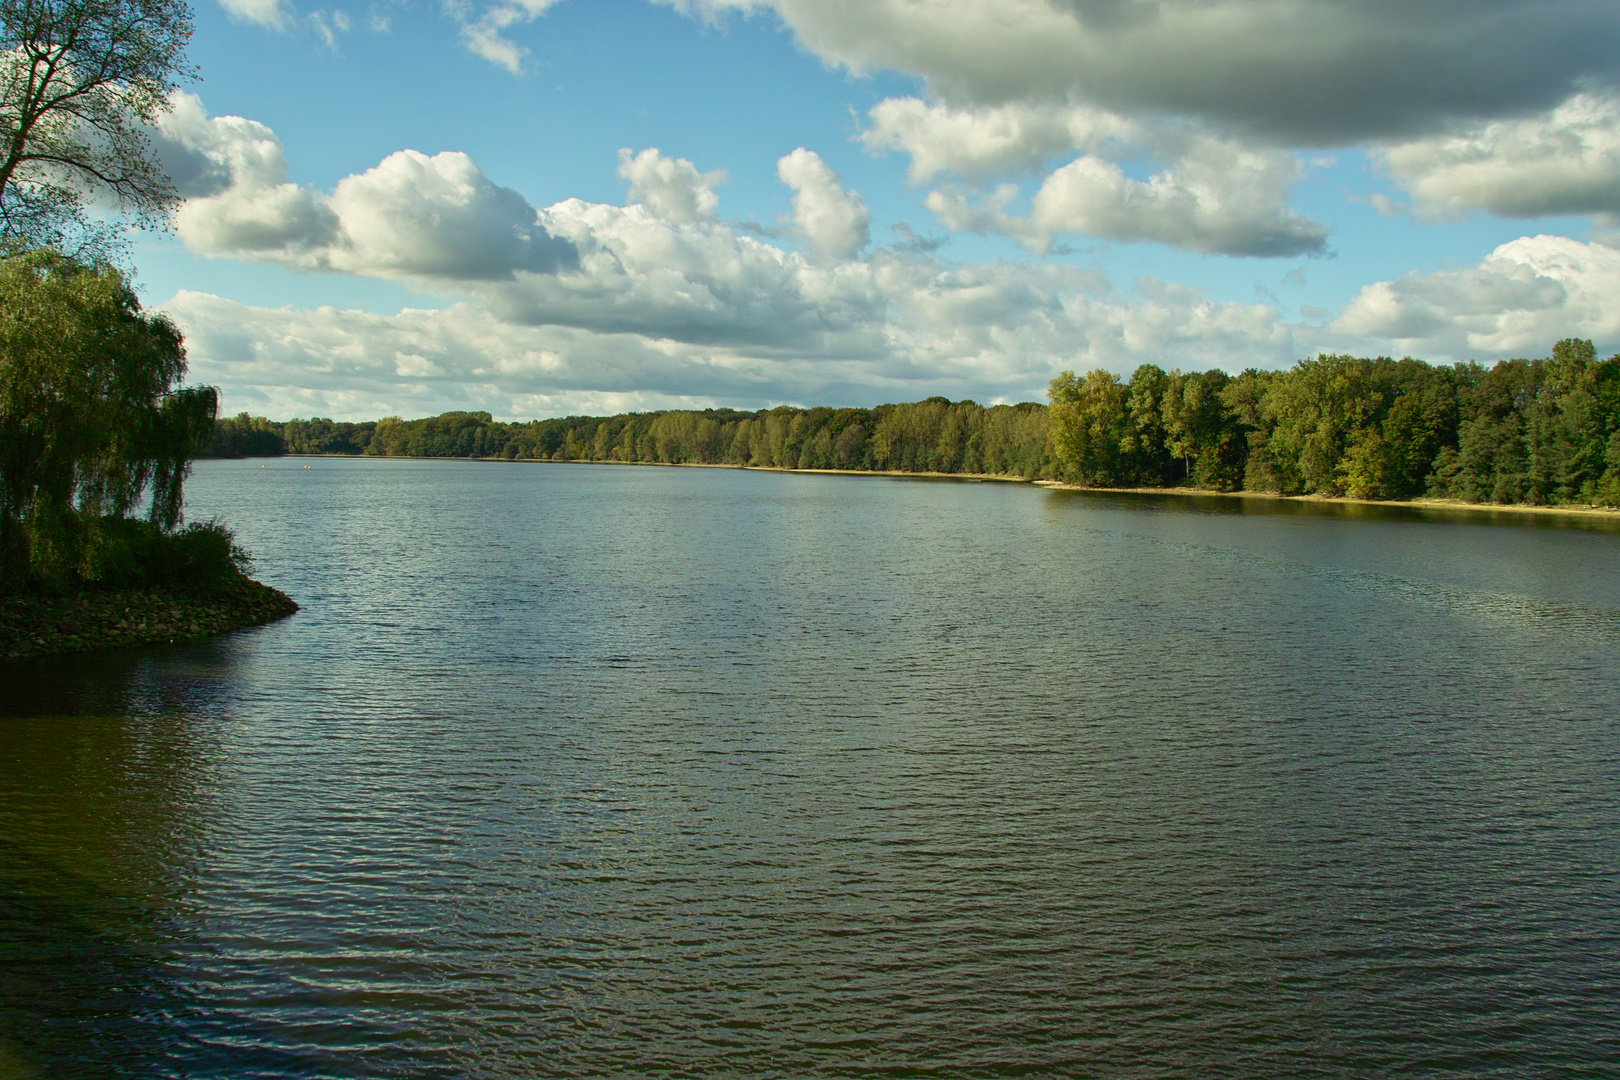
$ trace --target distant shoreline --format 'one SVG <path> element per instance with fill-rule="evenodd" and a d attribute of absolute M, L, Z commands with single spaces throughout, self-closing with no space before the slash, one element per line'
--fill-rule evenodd
<path fill-rule="evenodd" d="M 1097 487 L 1047 479 L 1032 479 L 1010 474 L 958 473 L 876 470 L 802 469 L 773 466 L 750 466 L 720 463 L 624 461 L 487 457 L 452 457 L 334 454 L 284 454 L 280 458 L 358 459 L 414 461 L 461 461 L 506 464 L 581 465 L 704 468 L 817 475 L 966 480 L 980 482 L 1028 484 L 1056 491 L 1266 500 L 1288 503 L 1399 508 L 1481 514 L 1504 513 L 1550 516 L 1562 516 L 1620 522 L 1620 508 L 1589 506 L 1537 506 L 1521 504 L 1472 503 L 1442 499 L 1380 500 L 1318 495 L 1290 495 L 1250 490 L 1226 491 L 1187 487 Z M 255 460 L 250 458 L 217 458 L 203 460 Z"/>
<path fill-rule="evenodd" d="M 561 465 L 671 467 L 846 476 L 875 476 L 904 478 L 952 479 L 1025 484 L 1046 482 L 1011 474 L 923 472 L 919 471 L 797 468 L 743 465 L 725 463 L 632 461 L 585 459 L 508 458 L 500 456 L 466 457 L 344 454 L 297 454 L 289 453 L 267 458 L 201 458 L 197 460 L 234 461 L 271 460 L 292 458 L 309 459 L 423 461 L 465 462 L 522 465 Z"/>

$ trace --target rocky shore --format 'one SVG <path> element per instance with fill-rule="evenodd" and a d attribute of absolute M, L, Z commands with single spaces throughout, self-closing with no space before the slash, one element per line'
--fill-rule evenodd
<path fill-rule="evenodd" d="M 278 590 L 245 577 L 224 589 L 201 596 L 155 589 L 88 591 L 58 597 L 34 596 L 0 598 L 0 658 L 69 653 L 124 646 L 172 643 L 197 639 L 274 621 L 298 611 L 298 605 Z"/>

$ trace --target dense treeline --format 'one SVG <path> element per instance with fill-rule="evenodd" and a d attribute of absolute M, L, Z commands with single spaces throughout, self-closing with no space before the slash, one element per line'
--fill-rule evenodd
<path fill-rule="evenodd" d="M 1100 369 L 1080 377 L 1066 371 L 1051 383 L 1049 408 L 1035 403 L 987 407 L 940 398 L 875 408 L 672 411 L 503 423 L 482 412 L 459 412 L 426 419 L 344 423 L 319 418 L 278 423 L 244 414 L 217 422 L 208 451 L 218 457 L 285 453 L 719 464 L 736 466 L 990 474 L 1068 480 L 1093 486 L 1178 487 L 1399 499 L 1425 496 L 1497 503 L 1620 505 L 1620 356 L 1599 362 L 1589 340 L 1559 341 L 1549 359 L 1433 366 L 1421 361 L 1322 356 L 1285 371 L 1181 372 L 1144 364 L 1127 381 Z"/>
<path fill-rule="evenodd" d="M 1301 362 L 1288 371 L 1246 371 L 1235 378 L 1218 371 L 1183 375 L 1144 365 L 1126 383 L 1101 370 L 1081 378 L 1067 372 L 1052 383 L 1051 440 L 1065 475 L 1083 483 L 1107 486 L 1191 486 L 1380 499 L 1435 497 L 1477 502 L 1545 504 L 1580 503 L 1620 504 L 1620 356 L 1598 363 L 1590 341 L 1558 342 L 1550 359 L 1504 361 L 1489 369 L 1470 363 L 1437 368 L 1419 361 L 1326 356 Z"/>
<path fill-rule="evenodd" d="M 319 418 L 278 423 L 244 414 L 218 421 L 206 452 L 211 456 L 263 456 L 286 453 L 715 464 L 736 466 L 997 474 L 1033 478 L 1055 474 L 1056 465 L 1047 448 L 1046 407 L 1034 403 L 985 407 L 936 397 L 917 403 L 846 409 L 780 407 L 753 413 L 726 409 L 637 413 L 606 417 L 572 417 L 504 424 L 483 412 L 459 412 L 413 421 L 391 418 L 365 423 L 339 423 Z"/>

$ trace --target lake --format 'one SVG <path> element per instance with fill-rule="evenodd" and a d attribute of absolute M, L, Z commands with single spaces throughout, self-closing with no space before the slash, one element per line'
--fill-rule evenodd
<path fill-rule="evenodd" d="M 1031 486 L 673 468 L 327 459 L 200 462 L 187 490 L 190 519 L 225 518 L 258 558 L 258 575 L 303 605 L 290 620 L 201 644 L 0 666 L 0 1075 L 175 1077 L 882 1076 L 1611 1076 L 1620 1070 L 1620 531 L 1562 519 L 1044 491 Z"/>

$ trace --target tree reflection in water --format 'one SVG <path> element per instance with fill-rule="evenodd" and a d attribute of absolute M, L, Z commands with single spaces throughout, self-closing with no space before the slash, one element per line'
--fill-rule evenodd
<path fill-rule="evenodd" d="M 192 908 L 216 785 L 218 712 L 206 709 L 232 665 L 229 645 L 219 644 L 41 660 L 0 666 L 0 671 L 0 867 L 0 1075 L 177 1075 L 206 1065 L 184 1033 L 204 1004 L 190 978 L 184 950 L 196 912 Z M 279 1052 L 263 1055 L 265 1068 L 305 1072 L 310 1067 Z"/>

